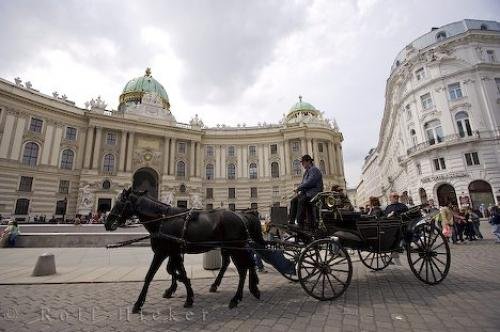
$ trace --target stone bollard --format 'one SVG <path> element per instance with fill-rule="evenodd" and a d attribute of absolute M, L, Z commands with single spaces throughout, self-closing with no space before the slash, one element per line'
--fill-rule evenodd
<path fill-rule="evenodd" d="M 220 251 L 220 249 L 215 249 L 210 251 L 203 254 L 203 268 L 207 270 L 213 270 L 220 269 L 222 264 L 222 259 Z"/>
<path fill-rule="evenodd" d="M 49 253 L 44 253 L 38 257 L 38 259 L 32 274 L 32 276 L 45 276 L 49 275 L 56 274 L 55 258 L 53 254 Z"/>

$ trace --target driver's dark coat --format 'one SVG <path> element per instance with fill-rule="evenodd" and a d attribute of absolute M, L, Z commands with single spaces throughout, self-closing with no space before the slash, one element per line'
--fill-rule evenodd
<path fill-rule="evenodd" d="M 307 168 L 303 176 L 302 183 L 298 186 L 297 190 L 302 192 L 307 198 L 312 198 L 317 194 L 323 191 L 323 182 L 322 175 L 321 171 L 317 167 L 313 165 L 308 170 Z"/>

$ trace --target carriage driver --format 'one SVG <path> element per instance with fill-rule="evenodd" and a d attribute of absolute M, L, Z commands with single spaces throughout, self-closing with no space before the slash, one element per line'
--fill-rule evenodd
<path fill-rule="evenodd" d="M 295 224 L 295 219 L 297 218 L 298 225 L 302 228 L 304 227 L 305 213 L 305 209 L 307 209 L 308 221 L 309 225 L 313 226 L 315 222 L 312 210 L 312 206 L 309 202 L 315 195 L 323 191 L 323 184 L 322 173 L 313 163 L 313 158 L 307 154 L 302 157 L 300 161 L 305 170 L 301 184 L 294 190 L 298 194 L 290 201 L 290 217 L 289 224 Z"/>

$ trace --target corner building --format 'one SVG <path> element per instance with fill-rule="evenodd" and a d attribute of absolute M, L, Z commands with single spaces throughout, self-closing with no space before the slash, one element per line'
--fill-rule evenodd
<path fill-rule="evenodd" d="M 120 97 L 118 110 L 106 110 L 106 104 L 99 98 L 88 103 L 85 109 L 77 107 L 64 96 L 49 96 L 34 90 L 29 82 L 23 84 L 18 78 L 14 84 L 0 78 L 0 214 L 26 220 L 28 216 L 71 217 L 109 210 L 120 191 L 131 186 L 139 190 L 147 190 L 151 196 L 175 206 L 237 209 L 255 207 L 264 215 L 269 214 L 269 206 L 289 203 L 282 198 L 288 196 L 301 180 L 302 172 L 299 160 L 302 154 L 311 154 L 323 173 L 326 188 L 336 183 L 345 188 L 342 151 L 342 136 L 335 122 L 323 117 L 323 113 L 300 98 L 278 124 L 240 125 L 233 127 L 219 125 L 208 129 L 197 115 L 187 124 L 177 122 L 170 108 L 170 101 L 165 89 L 152 75 L 148 68 L 145 75 L 131 80 L 126 84 Z"/>
<path fill-rule="evenodd" d="M 387 203 L 388 194 L 392 191 L 400 192 L 403 202 L 418 204 L 427 202 L 431 199 L 441 206 L 451 203 L 458 206 L 471 205 L 477 208 L 490 206 L 500 202 L 500 23 L 493 21 L 471 20 L 467 19 L 435 28 L 406 46 L 396 57 L 386 86 L 385 106 L 377 147 L 371 150 L 365 159 L 357 194 L 359 205 L 367 204 L 370 196 L 381 197 L 383 202 Z"/>

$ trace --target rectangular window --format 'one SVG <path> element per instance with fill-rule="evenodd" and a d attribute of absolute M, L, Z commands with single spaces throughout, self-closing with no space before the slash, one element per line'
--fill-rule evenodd
<path fill-rule="evenodd" d="M 300 150 L 300 146 L 298 141 L 295 141 L 291 143 L 292 147 L 292 152 L 299 152 Z"/>
<path fill-rule="evenodd" d="M 415 73 L 416 79 L 419 81 L 424 79 L 425 77 L 425 73 L 424 68 L 422 68 L 418 69 Z"/>
<path fill-rule="evenodd" d="M 106 144 L 109 145 L 115 145 L 116 143 L 116 134 L 112 132 L 108 132 L 106 138 Z"/>
<path fill-rule="evenodd" d="M 15 215 L 27 215 L 29 210 L 29 205 L 30 201 L 27 199 L 25 199 L 21 198 L 16 201 L 15 211 Z"/>
<path fill-rule="evenodd" d="M 444 158 L 435 158 L 437 159 L 433 159 L 434 167 L 436 171 L 443 170 L 447 169 L 446 168 L 446 166 Z"/>
<path fill-rule="evenodd" d="M 228 198 L 231 199 L 235 199 L 235 188 L 228 188 Z"/>
<path fill-rule="evenodd" d="M 324 151 L 323 147 L 323 143 L 318 143 L 318 151 L 319 153 L 323 153 Z"/>
<path fill-rule="evenodd" d="M 213 157 L 214 155 L 214 147 L 212 146 L 207 146 L 206 149 L 206 156 L 209 157 Z"/>
<path fill-rule="evenodd" d="M 487 57 L 487 61 L 490 62 L 494 62 L 496 61 L 495 57 L 495 53 L 494 50 L 487 50 L 486 53 Z"/>
<path fill-rule="evenodd" d="M 279 196 L 279 188 L 278 186 L 274 186 L 273 188 L 272 186 L 272 197 L 274 198 L 278 198 Z"/>
<path fill-rule="evenodd" d="M 412 118 L 412 114 L 410 105 L 408 103 L 405 107 L 404 111 L 406 114 L 406 116 L 408 120 Z"/>
<path fill-rule="evenodd" d="M 236 210 L 235 204 L 233 203 L 229 203 L 228 206 L 229 206 L 229 210 L 234 211 Z"/>
<path fill-rule="evenodd" d="M 256 157 L 256 146 L 249 146 L 249 156 L 252 157 Z"/>
<path fill-rule="evenodd" d="M 69 181 L 67 180 L 60 180 L 59 185 L 59 193 L 68 194 L 69 190 Z"/>
<path fill-rule="evenodd" d="M 422 171 L 421 164 L 419 163 L 416 164 L 417 174 L 420 175 L 422 174 Z"/>
<path fill-rule="evenodd" d="M 467 153 L 465 154 L 466 162 L 468 166 L 480 165 L 479 157 L 477 152 L 473 152 L 471 153 Z"/>
<path fill-rule="evenodd" d="M 250 197 L 253 198 L 257 198 L 257 188 L 255 187 L 251 187 L 250 190 Z"/>
<path fill-rule="evenodd" d="M 209 199 L 213 199 L 213 188 L 206 188 L 206 198 Z"/>
<path fill-rule="evenodd" d="M 420 97 L 421 99 L 422 106 L 424 110 L 427 110 L 433 107 L 433 104 L 432 99 L 430 93 L 426 93 L 428 94 L 425 94 Z"/>
<path fill-rule="evenodd" d="M 178 146 L 178 153 L 181 154 L 185 154 L 186 152 L 186 143 L 184 142 L 179 142 L 177 146 Z"/>
<path fill-rule="evenodd" d="M 32 185 L 33 177 L 21 176 L 20 182 L 19 185 L 19 191 L 27 192 L 31 192 L 32 190 Z"/>
<path fill-rule="evenodd" d="M 228 150 L 227 154 L 228 152 L 228 157 L 234 157 L 235 155 L 235 147 L 233 146 L 229 146 L 227 152 Z"/>
<path fill-rule="evenodd" d="M 66 129 L 66 133 L 65 137 L 67 140 L 74 141 L 76 140 L 77 129 L 72 127 L 67 127 Z"/>
<path fill-rule="evenodd" d="M 460 83 L 456 83 L 448 85 L 449 96 L 450 100 L 456 100 L 462 98 L 463 96 L 460 85 Z"/>
<path fill-rule="evenodd" d="M 41 133 L 43 125 L 43 120 L 36 118 L 32 118 L 31 120 L 30 127 L 30 131 L 33 132 L 37 133 Z"/>
<path fill-rule="evenodd" d="M 60 200 L 56 202 L 56 206 L 55 215 L 65 215 L 66 213 L 67 201 L 63 200 Z"/>
<path fill-rule="evenodd" d="M 207 204 L 206 205 L 206 209 L 209 210 L 213 210 L 213 204 L 211 203 Z"/>
<path fill-rule="evenodd" d="M 251 209 L 258 209 L 258 204 L 256 203 L 251 203 Z"/>
<path fill-rule="evenodd" d="M 277 144 L 271 144 L 270 147 L 271 155 L 277 155 L 278 151 L 278 147 Z"/>

